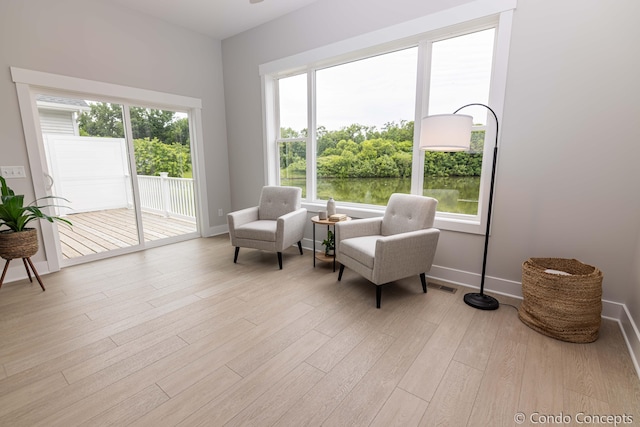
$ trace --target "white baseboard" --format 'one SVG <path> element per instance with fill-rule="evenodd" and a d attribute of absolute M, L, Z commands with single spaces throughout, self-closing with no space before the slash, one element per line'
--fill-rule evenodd
<path fill-rule="evenodd" d="M 433 265 L 427 276 L 434 279 L 440 280 L 454 284 L 475 289 L 479 289 L 481 280 L 480 274 L 439 266 Z M 497 278 L 490 276 L 485 276 L 485 290 L 497 294 L 522 299 L 522 291 L 520 282 Z"/>
<path fill-rule="evenodd" d="M 620 304 L 622 307 L 620 320 L 618 320 L 624 337 L 626 342 L 639 378 L 640 376 L 640 332 L 629 312 L 626 305 Z"/>
<path fill-rule="evenodd" d="M 606 300 L 602 300 L 602 317 L 616 321 L 619 325 L 626 342 L 628 349 L 636 370 L 637 375 L 640 377 L 640 332 L 636 324 L 630 314 L 625 304 L 615 302 Z M 470 288 L 479 289 L 480 278 L 480 274 L 463 271 L 434 265 L 427 276 L 431 278 Z M 489 276 L 485 276 L 485 291 L 489 291 L 496 294 L 522 299 L 522 286 L 521 282 L 512 281 Z M 477 284 L 479 285 L 469 285 L 471 283 Z"/>
<path fill-rule="evenodd" d="M 228 233 L 228 225 L 226 224 L 224 225 L 210 227 L 208 230 L 204 230 L 203 235 L 203 237 L 210 237 Z"/>

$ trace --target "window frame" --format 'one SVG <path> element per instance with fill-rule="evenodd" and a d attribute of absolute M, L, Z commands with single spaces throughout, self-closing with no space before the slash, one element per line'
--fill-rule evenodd
<path fill-rule="evenodd" d="M 306 139 L 307 154 L 307 190 L 303 206 L 312 211 L 322 209 L 327 202 L 316 198 L 316 131 L 315 90 L 315 70 L 346 63 L 411 47 L 418 46 L 418 70 L 416 86 L 416 103 L 414 123 L 414 145 L 412 165 L 411 194 L 422 194 L 425 156 L 415 141 L 419 139 L 421 119 L 428 114 L 431 49 L 432 43 L 462 35 L 495 27 L 493 60 L 488 103 L 500 119 L 503 109 L 511 26 L 516 0 L 489 0 L 474 2 L 433 14 L 402 24 L 341 42 L 261 65 L 260 70 L 263 93 L 263 120 L 265 160 L 265 182 L 269 185 L 279 185 L 279 143 L 295 140 L 280 138 L 278 96 L 278 79 L 307 73 L 308 132 L 306 138 L 295 138 L 296 141 Z M 485 234 L 491 169 L 496 127 L 495 121 L 489 116 L 486 125 L 473 130 L 485 129 L 485 143 L 484 147 L 478 210 L 477 216 L 437 211 L 435 225 L 440 229 L 478 234 Z M 377 217 L 383 214 L 385 207 L 381 206 L 338 201 L 341 211 L 357 218 Z"/>

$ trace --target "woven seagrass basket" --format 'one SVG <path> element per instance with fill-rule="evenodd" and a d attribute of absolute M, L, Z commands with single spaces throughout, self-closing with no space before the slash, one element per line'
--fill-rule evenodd
<path fill-rule="evenodd" d="M 36 254 L 38 250 L 37 230 L 33 228 L 29 228 L 19 232 L 10 231 L 8 230 L 0 232 L 0 257 L 7 260 L 30 257 Z"/>
<path fill-rule="evenodd" d="M 564 341 L 579 343 L 588 343 L 597 340 L 601 322 L 603 273 L 598 269 L 574 259 L 550 258 L 531 258 L 522 264 L 522 283 L 523 301 L 518 312 L 520 320 L 533 329 L 545 335 Z M 547 270 L 564 272 L 569 274 L 558 274 Z"/>

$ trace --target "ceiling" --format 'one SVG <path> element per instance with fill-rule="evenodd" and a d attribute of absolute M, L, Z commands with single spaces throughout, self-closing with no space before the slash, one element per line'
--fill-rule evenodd
<path fill-rule="evenodd" d="M 262 24 L 306 6 L 320 0 L 263 0 L 253 4 L 248 0 L 104 0 L 119 4 L 171 23 L 212 37 L 221 40 Z"/>

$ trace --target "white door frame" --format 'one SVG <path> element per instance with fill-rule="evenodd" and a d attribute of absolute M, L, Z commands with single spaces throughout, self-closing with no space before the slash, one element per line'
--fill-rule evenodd
<path fill-rule="evenodd" d="M 190 129 L 196 197 L 196 210 L 198 217 L 198 234 L 202 236 L 204 230 L 210 229 L 206 184 L 204 173 L 204 164 L 201 111 L 202 103 L 200 99 L 154 91 L 65 76 L 42 72 L 11 67 L 12 78 L 16 86 L 34 192 L 36 199 L 49 195 L 46 186 L 45 174 L 47 170 L 44 148 L 35 98 L 35 94 L 44 90 L 65 92 L 72 96 L 107 98 L 117 103 L 127 104 L 146 105 L 156 108 L 186 110 L 190 115 Z M 46 268 L 38 267 L 42 273 L 52 272 L 60 270 L 60 244 L 58 234 L 55 229 L 56 225 L 45 221 L 40 221 L 43 239 L 42 245 L 46 259 Z M 133 249 L 111 250 L 110 255 L 140 250 L 138 246 Z M 143 239 L 140 244 L 145 247 Z"/>

